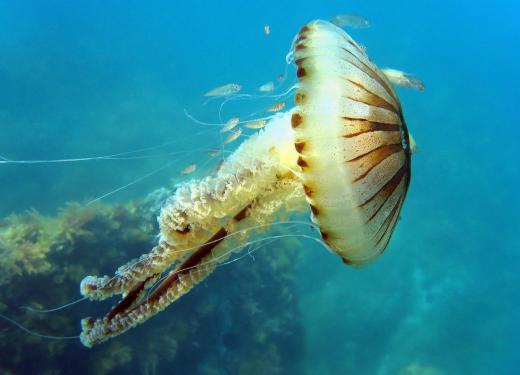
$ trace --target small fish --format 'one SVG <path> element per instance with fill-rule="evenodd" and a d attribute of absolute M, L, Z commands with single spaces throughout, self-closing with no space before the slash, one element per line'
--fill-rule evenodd
<path fill-rule="evenodd" d="M 205 93 L 204 96 L 210 97 L 214 97 L 227 96 L 237 93 L 242 89 L 242 85 L 234 83 L 230 83 L 215 88 Z"/>
<path fill-rule="evenodd" d="M 218 155 L 222 152 L 221 151 L 220 149 L 212 149 L 208 151 L 208 155 L 211 157 L 213 157 Z"/>
<path fill-rule="evenodd" d="M 224 159 L 221 159 L 214 168 L 214 172 L 219 172 L 222 167 L 223 163 L 224 163 Z"/>
<path fill-rule="evenodd" d="M 232 142 L 236 140 L 241 135 L 242 131 L 243 130 L 239 129 L 229 135 L 228 137 L 224 142 L 224 144 L 227 144 Z"/>
<path fill-rule="evenodd" d="M 413 154 L 417 153 L 418 149 L 417 143 L 416 142 L 411 133 L 409 133 L 410 153 L 411 152 Z"/>
<path fill-rule="evenodd" d="M 263 119 L 262 120 L 252 121 L 254 122 L 249 122 L 244 125 L 246 128 L 253 129 L 260 129 L 264 127 L 267 123 L 267 120 Z"/>
<path fill-rule="evenodd" d="M 370 22 L 366 18 L 359 16 L 348 14 L 341 14 L 335 16 L 330 19 L 332 23 L 339 27 L 347 27 L 360 29 L 363 28 L 367 28 L 371 26 Z"/>
<path fill-rule="evenodd" d="M 390 82 L 396 85 L 401 87 L 414 88 L 423 91 L 425 87 L 421 81 L 409 74 L 395 69 L 382 69 L 381 71 L 383 72 Z"/>
<path fill-rule="evenodd" d="M 261 92 L 272 92 L 274 89 L 274 83 L 271 81 L 260 86 L 258 90 Z"/>
<path fill-rule="evenodd" d="M 285 79 L 285 74 L 279 74 L 277 77 L 277 81 L 280 82 L 284 81 Z"/>
<path fill-rule="evenodd" d="M 270 30 L 270 26 L 269 24 L 265 24 L 264 27 L 264 34 L 266 35 L 270 35 L 271 31 Z"/>
<path fill-rule="evenodd" d="M 182 175 L 186 175 L 192 173 L 196 170 L 196 164 L 192 164 L 184 168 L 181 172 Z"/>
<path fill-rule="evenodd" d="M 231 130 L 237 126 L 239 124 L 240 120 L 238 117 L 232 117 L 232 118 L 228 120 L 228 121 L 225 125 L 220 131 L 222 132 L 226 132 Z"/>
<path fill-rule="evenodd" d="M 277 112 L 283 110 L 285 107 L 285 102 L 279 102 L 277 103 L 276 103 L 270 107 L 265 110 L 268 112 Z"/>

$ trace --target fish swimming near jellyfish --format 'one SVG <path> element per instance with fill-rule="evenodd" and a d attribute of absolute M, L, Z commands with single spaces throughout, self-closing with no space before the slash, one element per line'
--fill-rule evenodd
<path fill-rule="evenodd" d="M 281 111 L 282 110 L 285 108 L 285 102 L 280 102 L 276 103 L 266 109 L 267 112 L 272 112 L 272 113 Z"/>
<path fill-rule="evenodd" d="M 260 86 L 258 89 L 261 92 L 272 92 L 274 89 L 274 82 L 270 81 Z"/>
<path fill-rule="evenodd" d="M 233 129 L 240 123 L 240 119 L 237 117 L 233 117 L 231 118 L 230 118 L 220 131 L 223 132 L 227 132 Z"/>
<path fill-rule="evenodd" d="M 229 96 L 237 93 L 241 91 L 242 87 L 240 84 L 233 83 L 229 83 L 212 89 L 204 94 L 204 96 L 209 97 L 214 97 Z"/>
<path fill-rule="evenodd" d="M 208 156 L 213 157 L 214 157 L 220 154 L 221 153 L 221 149 L 219 149 L 213 148 L 215 149 L 211 149 L 207 152 Z"/>
<path fill-rule="evenodd" d="M 237 129 L 227 137 L 225 141 L 222 143 L 227 144 L 228 144 L 234 141 L 239 138 L 242 133 L 242 131 L 241 129 Z"/>
<path fill-rule="evenodd" d="M 361 29 L 362 28 L 367 28 L 371 26 L 370 21 L 363 17 L 355 15 L 349 14 L 341 14 L 335 16 L 331 18 L 331 23 L 341 28 L 346 27 Z"/>
<path fill-rule="evenodd" d="M 399 70 L 387 68 L 386 69 L 382 69 L 382 71 L 389 80 L 394 84 L 401 87 L 414 88 L 423 91 L 425 87 L 422 81 L 421 81 L 412 75 Z"/>
<path fill-rule="evenodd" d="M 196 169 L 196 164 L 192 164 L 184 168 L 181 172 L 181 174 L 185 175 L 193 173 Z"/>
<path fill-rule="evenodd" d="M 243 126 L 250 129 L 260 129 L 264 127 L 267 123 L 267 120 L 263 119 L 259 120 L 253 121 L 252 122 L 248 122 Z"/>
<path fill-rule="evenodd" d="M 397 224 L 410 185 L 411 167 L 410 138 L 400 102 L 389 80 L 347 33 L 329 22 L 318 20 L 307 24 L 298 32 L 292 46 L 299 84 L 294 98 L 295 106 L 287 111 L 274 114 L 264 127 L 248 138 L 223 161 L 218 171 L 201 179 L 183 182 L 162 207 L 159 219 L 160 232 L 157 245 L 148 253 L 120 268 L 111 276 L 87 276 L 82 280 L 80 288 L 82 295 L 91 300 L 102 300 L 119 295 L 121 300 L 101 318 L 86 318 L 82 320 L 81 343 L 90 347 L 116 336 L 146 321 L 166 308 L 206 278 L 255 234 L 253 228 L 270 229 L 277 214 L 285 212 L 308 212 L 321 241 L 347 265 L 362 266 L 378 258 L 386 249 Z"/>

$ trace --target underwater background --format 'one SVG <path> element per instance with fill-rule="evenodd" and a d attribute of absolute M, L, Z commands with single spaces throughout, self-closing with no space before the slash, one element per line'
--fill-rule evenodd
<path fill-rule="evenodd" d="M 411 185 L 397 229 L 383 258 L 360 270 L 349 267 L 314 242 L 297 239 L 272 244 L 239 261 L 216 270 L 205 282 L 149 322 L 89 351 L 76 340 L 57 340 L 37 338 L 0 319 L 0 374 L 148 374 L 177 373 L 212 374 L 520 374 L 520 294 L 519 209 L 518 104 L 520 77 L 518 3 L 504 0 L 492 1 L 273 1 L 251 2 L 198 0 L 186 2 L 89 1 L 0 1 L 0 157 L 11 160 L 42 160 L 91 157 L 147 149 L 118 159 L 29 164 L 0 163 L 0 313 L 41 334 L 70 337 L 78 334 L 81 317 L 101 315 L 111 304 L 80 303 L 64 310 L 45 314 L 22 310 L 18 307 L 51 308 L 79 298 L 79 281 L 87 274 L 103 274 L 151 249 L 155 241 L 158 204 L 182 179 L 205 176 L 217 163 L 199 149 L 220 146 L 219 130 L 189 121 L 184 110 L 205 122 L 218 123 L 218 102 L 204 103 L 203 93 L 225 83 L 238 82 L 248 94 L 286 70 L 285 57 L 295 34 L 307 21 L 343 13 L 360 14 L 371 21 L 371 28 L 347 30 L 378 66 L 397 68 L 414 74 L 426 84 L 425 92 L 398 89 L 408 126 L 420 151 L 413 156 Z M 224 118 L 260 111 L 274 102 L 257 99 L 230 103 L 223 110 Z M 183 177 L 180 172 L 193 162 L 199 166 L 193 175 Z M 296 81 L 293 66 L 281 91 Z M 271 35 L 264 35 L 264 24 L 270 24 Z"/>

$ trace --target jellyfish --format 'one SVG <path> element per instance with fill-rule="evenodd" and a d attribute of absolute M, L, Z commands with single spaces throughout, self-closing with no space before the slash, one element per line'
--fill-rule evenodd
<path fill-rule="evenodd" d="M 410 184 L 411 162 L 410 140 L 399 99 L 384 73 L 370 61 L 366 53 L 345 31 L 326 21 L 318 20 L 305 24 L 293 41 L 291 53 L 296 66 L 298 81 L 294 108 L 275 114 L 262 129 L 244 141 L 222 164 L 215 174 L 182 183 L 162 207 L 159 218 L 160 231 L 157 244 L 150 252 L 119 268 L 113 276 L 87 276 L 82 280 L 80 288 L 82 295 L 91 300 L 103 300 L 119 294 L 123 297 L 103 318 L 83 318 L 80 338 L 83 345 L 90 347 L 120 334 L 144 322 L 170 305 L 207 277 L 220 264 L 224 262 L 256 233 L 269 231 L 275 217 L 288 212 L 309 211 L 312 223 L 319 231 L 322 242 L 348 265 L 361 266 L 374 260 L 385 251 L 395 228 Z"/>

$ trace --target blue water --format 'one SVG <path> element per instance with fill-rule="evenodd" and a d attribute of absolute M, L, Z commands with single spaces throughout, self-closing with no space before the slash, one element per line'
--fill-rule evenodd
<path fill-rule="evenodd" d="M 517 103 L 520 92 L 518 4 L 512 1 L 336 1 L 274 1 L 252 2 L 198 0 L 189 2 L 112 2 L 16 1 L 0 1 L 0 155 L 11 160 L 60 159 L 112 154 L 172 142 L 147 159 L 19 165 L 0 164 L 0 216 L 32 209 L 51 215 L 67 201 L 88 202 L 165 166 L 159 172 L 107 197 L 106 202 L 126 202 L 179 179 L 179 170 L 194 162 L 202 163 L 205 156 L 198 153 L 176 156 L 167 153 L 219 145 L 220 138 L 211 128 L 194 125 L 184 116 L 184 107 L 203 121 L 218 122 L 217 105 L 202 105 L 204 92 L 223 83 L 240 82 L 248 93 L 285 71 L 285 56 L 295 33 L 308 21 L 344 13 L 362 14 L 372 22 L 372 28 L 351 31 L 351 35 L 366 48 L 375 64 L 410 71 L 426 83 L 425 92 L 398 89 L 409 128 L 420 150 L 413 158 L 411 187 L 398 226 L 387 253 L 369 268 L 351 269 L 318 246 L 306 244 L 295 272 L 298 278 L 292 290 L 302 330 L 298 334 L 299 347 L 280 352 L 281 373 L 339 374 L 520 374 L 520 323 L 519 201 L 517 191 L 519 176 Z M 202 366 L 198 373 L 240 373 L 239 365 L 219 371 L 219 360 L 214 360 L 211 372 Z M 186 361 L 198 360 L 202 352 L 222 350 L 222 343 L 216 340 L 213 346 L 196 349 Z M 255 111 L 255 102 L 226 106 L 224 117 L 231 117 L 235 109 Z M 7 340 L 14 328 L 0 321 L 0 340 Z M 160 357 L 160 373 L 166 373 L 169 359 Z M 73 346 L 87 362 L 90 354 L 79 346 Z M 216 297 L 224 284 L 209 286 Z M 265 23 L 270 24 L 271 36 L 262 32 Z M 248 281 L 243 279 L 242 292 L 248 293 Z M 19 353 L 30 361 L 32 353 Z M 285 251 L 281 247 L 263 251 Z M 259 313 L 258 320 L 270 318 Z"/>

